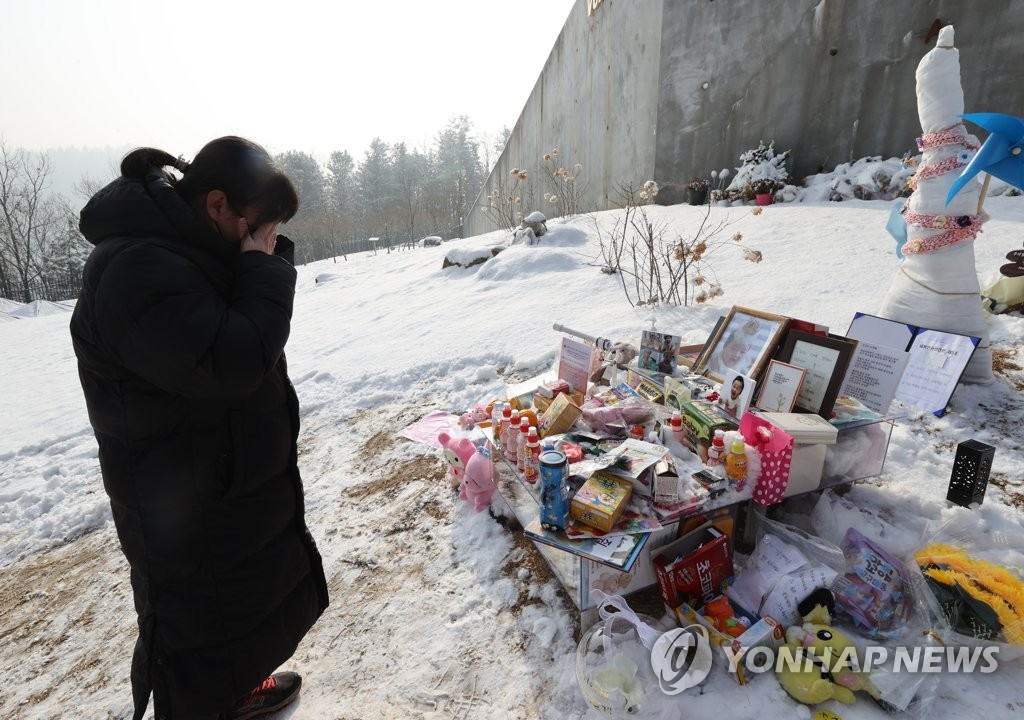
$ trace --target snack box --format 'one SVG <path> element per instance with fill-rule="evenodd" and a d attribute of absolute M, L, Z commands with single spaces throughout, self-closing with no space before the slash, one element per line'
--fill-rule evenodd
<path fill-rule="evenodd" d="M 632 485 L 629 480 L 605 473 L 597 470 L 577 491 L 570 505 L 570 514 L 575 520 L 605 532 L 610 531 L 628 506 L 632 493 Z"/>
<path fill-rule="evenodd" d="M 677 622 L 683 627 L 698 624 L 706 628 L 712 649 L 713 662 L 722 667 L 741 685 L 745 685 L 757 674 L 747 669 L 744 659 L 751 650 L 758 647 L 769 647 L 774 653 L 784 642 L 785 637 L 784 630 L 779 622 L 770 616 L 765 616 L 760 618 L 730 601 L 737 617 L 744 617 L 751 621 L 751 626 L 743 633 L 735 638 L 718 630 L 713 623 L 691 604 L 685 602 L 675 608 Z M 699 606 L 703 611 L 703 603 Z"/>
<path fill-rule="evenodd" d="M 694 603 L 699 606 L 721 592 L 722 584 L 733 575 L 732 550 L 728 536 L 709 522 L 704 523 L 676 540 L 651 552 L 651 558 L 660 589 L 667 606 L 671 610 L 686 602 Z"/>
<path fill-rule="evenodd" d="M 683 428 L 682 438 L 683 444 L 699 456 L 702 462 L 707 462 L 708 452 L 715 430 L 735 430 L 738 426 L 735 419 L 726 414 L 724 410 L 716 404 L 709 401 L 693 400 L 682 401 L 680 409 Z"/>
<path fill-rule="evenodd" d="M 629 369 L 627 373 L 627 383 L 634 391 L 638 395 L 654 403 L 662 403 L 664 398 L 664 392 L 657 381 L 642 374 L 633 369 Z"/>
<path fill-rule="evenodd" d="M 560 434 L 569 430 L 578 419 L 582 411 L 570 395 L 562 393 L 556 396 L 538 420 L 538 432 L 541 437 Z"/>

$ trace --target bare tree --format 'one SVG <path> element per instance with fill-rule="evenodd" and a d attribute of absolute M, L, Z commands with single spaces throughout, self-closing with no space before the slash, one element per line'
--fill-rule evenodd
<path fill-rule="evenodd" d="M 23 150 L 9 148 L 4 140 L 0 138 L 0 294 L 7 297 L 19 296 L 25 303 L 32 300 L 32 287 L 46 271 L 48 255 L 58 241 L 58 237 L 67 227 L 69 209 L 66 203 L 47 192 L 52 166 L 47 155 L 31 155 Z"/>

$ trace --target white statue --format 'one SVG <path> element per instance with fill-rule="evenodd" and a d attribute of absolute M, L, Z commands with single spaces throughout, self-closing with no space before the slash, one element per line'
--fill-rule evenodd
<path fill-rule="evenodd" d="M 987 216 L 979 212 L 979 189 L 976 182 L 970 183 L 946 206 L 946 200 L 950 187 L 980 147 L 977 137 L 968 134 L 960 118 L 964 111 L 958 52 L 953 45 L 954 33 L 952 25 L 940 30 L 936 46 L 921 60 L 916 73 L 918 109 L 923 135 L 919 142 L 922 152 L 921 164 L 915 177 L 915 188 L 903 212 L 907 225 L 907 241 L 903 249 L 904 256 L 879 313 L 889 319 L 932 329 L 980 337 L 981 341 L 962 377 L 963 382 L 988 383 L 993 382 L 991 349 L 981 299 L 973 246 L 975 236 Z"/>

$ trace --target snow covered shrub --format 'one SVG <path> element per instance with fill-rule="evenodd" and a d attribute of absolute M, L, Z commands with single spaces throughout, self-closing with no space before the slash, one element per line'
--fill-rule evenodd
<path fill-rule="evenodd" d="M 690 233 L 675 233 L 670 237 L 667 223 L 653 221 L 646 208 L 657 199 L 658 185 L 651 179 L 638 191 L 631 185 L 619 185 L 619 193 L 623 214 L 617 220 L 607 241 L 597 225 L 603 272 L 619 275 L 624 293 L 632 306 L 667 304 L 679 306 L 705 302 L 723 294 L 724 290 L 710 261 L 712 256 L 724 247 L 737 247 L 746 261 L 758 263 L 763 259 L 762 252 L 742 246 L 743 236 L 739 231 L 727 237 L 724 230 L 737 221 L 724 217 L 716 222 L 710 219 L 711 205 L 705 206 L 699 225 Z"/>
<path fill-rule="evenodd" d="M 910 193 L 909 182 L 916 169 L 916 162 L 912 157 L 882 159 L 879 155 L 860 159 L 850 163 L 842 163 L 831 172 L 808 176 L 804 181 L 806 189 L 802 194 L 802 200 L 814 202 L 858 199 L 865 200 L 890 200 Z"/>
<path fill-rule="evenodd" d="M 754 183 L 759 183 L 762 187 L 770 185 L 771 189 L 763 192 L 772 192 L 786 184 L 789 173 L 786 166 L 790 156 L 790 149 L 776 155 L 773 141 L 766 146 L 762 140 L 756 148 L 747 151 L 738 156 L 741 164 L 726 191 L 727 199 L 734 199 L 738 196 L 749 199 L 758 192 L 754 187 Z"/>

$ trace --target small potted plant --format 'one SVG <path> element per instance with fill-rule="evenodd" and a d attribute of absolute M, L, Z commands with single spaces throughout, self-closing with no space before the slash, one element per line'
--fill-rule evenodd
<path fill-rule="evenodd" d="M 688 203 L 691 205 L 704 205 L 707 201 L 709 188 L 709 184 L 706 179 L 699 177 L 693 177 L 687 185 L 688 191 Z"/>
<path fill-rule="evenodd" d="M 751 188 L 754 194 L 757 205 L 763 206 L 772 204 L 777 185 L 776 181 L 763 178 L 751 182 Z"/>

